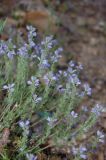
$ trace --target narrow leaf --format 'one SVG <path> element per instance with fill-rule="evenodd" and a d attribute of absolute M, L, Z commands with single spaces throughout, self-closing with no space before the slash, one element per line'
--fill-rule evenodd
<path fill-rule="evenodd" d="M 6 23 L 6 20 L 0 20 L 0 35 L 2 33 Z"/>

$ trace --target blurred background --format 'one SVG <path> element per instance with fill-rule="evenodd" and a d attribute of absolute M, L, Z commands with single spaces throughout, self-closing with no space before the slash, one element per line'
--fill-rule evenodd
<path fill-rule="evenodd" d="M 41 36 L 48 35 L 54 35 L 64 49 L 64 55 L 60 63 L 62 66 L 66 66 L 67 61 L 72 59 L 83 64 L 84 68 L 83 74 L 81 76 L 82 80 L 89 83 L 93 89 L 92 97 L 86 100 L 88 104 L 100 101 L 105 107 L 106 103 L 106 0 L 0 0 L 0 19 L 7 18 L 7 22 L 3 33 L 0 38 L 1 39 L 8 39 L 9 35 L 13 36 L 18 31 L 26 32 L 26 25 L 30 24 L 37 28 L 38 32 Z M 106 115 L 105 115 L 101 124 L 100 124 L 106 131 Z"/>

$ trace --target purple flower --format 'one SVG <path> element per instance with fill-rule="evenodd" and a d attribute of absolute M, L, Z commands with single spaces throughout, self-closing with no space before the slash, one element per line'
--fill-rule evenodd
<path fill-rule="evenodd" d="M 51 72 L 48 73 L 43 76 L 43 79 L 46 85 L 50 85 L 48 84 L 53 81 L 57 81 L 58 79 L 58 77 Z"/>
<path fill-rule="evenodd" d="M 63 50 L 62 48 L 59 48 L 55 50 L 53 55 L 51 56 L 50 57 L 52 63 L 54 63 L 58 62 L 59 58 L 63 57 L 62 56 L 61 54 L 60 56 L 60 52 L 64 51 Z"/>
<path fill-rule="evenodd" d="M 19 121 L 19 126 L 23 129 L 24 133 L 23 131 L 23 136 L 28 136 L 29 134 L 29 127 L 30 121 L 28 120 L 24 121 L 20 120 L 22 121 Z"/>
<path fill-rule="evenodd" d="M 48 124 L 50 127 L 53 127 L 55 123 L 55 122 L 58 120 L 51 117 L 49 117 L 47 118 Z"/>
<path fill-rule="evenodd" d="M 4 89 L 8 90 L 8 92 L 13 92 L 14 90 L 14 88 L 15 84 L 13 82 L 12 84 L 4 85 L 3 88 Z"/>
<path fill-rule="evenodd" d="M 8 50 L 8 47 L 4 41 L 0 41 L 0 56 L 4 55 Z"/>
<path fill-rule="evenodd" d="M 62 76 L 67 77 L 68 76 L 68 72 L 67 71 L 63 71 L 59 70 L 58 73 L 59 71 L 59 76 Z"/>
<path fill-rule="evenodd" d="M 87 159 L 86 151 L 87 151 L 86 147 L 83 146 L 81 144 L 79 148 L 72 147 L 72 151 L 75 156 L 80 156 L 80 158 L 85 159 Z"/>
<path fill-rule="evenodd" d="M 16 55 L 15 51 L 13 50 L 14 51 L 9 51 L 7 54 L 7 55 L 9 59 L 13 59 L 13 56 Z"/>
<path fill-rule="evenodd" d="M 34 47 L 35 47 L 35 42 L 33 40 L 35 36 L 36 38 L 37 32 L 36 34 L 36 29 L 35 28 L 31 26 L 27 26 L 28 34 L 28 41 L 31 48 Z"/>
<path fill-rule="evenodd" d="M 65 70 L 63 73 L 64 78 L 65 76 L 66 78 L 68 74 Z"/>
<path fill-rule="evenodd" d="M 84 89 L 86 93 L 86 94 L 90 96 L 92 92 L 91 87 L 90 89 L 89 84 L 85 83 L 87 84 L 84 84 Z"/>
<path fill-rule="evenodd" d="M 26 43 L 20 48 L 19 47 L 17 54 L 24 57 L 28 57 L 28 47 Z"/>
<path fill-rule="evenodd" d="M 36 30 L 35 28 L 30 25 L 31 26 L 28 26 L 26 27 L 28 31 L 33 32 Z"/>
<path fill-rule="evenodd" d="M 103 106 L 102 106 L 98 104 L 97 104 L 92 108 L 91 112 L 95 114 L 97 117 L 100 116 L 103 111 Z"/>
<path fill-rule="evenodd" d="M 83 92 L 78 92 L 75 94 L 81 98 L 85 96 L 85 92 L 81 91 Z"/>
<path fill-rule="evenodd" d="M 100 131 L 98 129 L 97 134 L 97 135 L 99 142 L 104 143 L 104 138 L 105 138 L 104 134 Z"/>
<path fill-rule="evenodd" d="M 51 49 L 53 45 L 53 36 L 51 35 L 52 36 L 47 36 L 41 43 L 41 45 L 43 45 L 47 47 L 49 49 Z"/>
<path fill-rule="evenodd" d="M 76 114 L 75 111 L 71 111 L 71 115 L 73 118 L 77 118 L 78 116 L 77 112 Z"/>
<path fill-rule="evenodd" d="M 33 96 L 33 99 L 36 104 L 37 104 L 41 102 L 42 101 L 42 97 L 38 97 L 35 93 Z"/>
<path fill-rule="evenodd" d="M 69 64 L 70 67 L 75 67 L 75 62 L 74 61 L 70 61 Z"/>
<path fill-rule="evenodd" d="M 64 49 L 60 47 L 56 50 L 54 51 L 56 52 L 54 52 L 56 56 L 60 56 L 59 55 L 63 50 Z"/>
<path fill-rule="evenodd" d="M 77 74 L 73 74 L 69 76 L 68 81 L 71 83 L 76 85 L 77 86 L 81 84 L 81 82 L 78 77 Z"/>
<path fill-rule="evenodd" d="M 61 92 L 59 93 L 64 93 L 65 91 L 65 87 L 64 89 L 62 85 L 58 85 L 57 87 L 57 91 Z"/>
<path fill-rule="evenodd" d="M 58 58 L 54 55 L 49 58 L 51 58 L 51 62 L 54 63 L 58 62 Z"/>
<path fill-rule="evenodd" d="M 28 127 L 30 123 L 30 121 L 28 120 L 24 121 L 19 121 L 19 126 L 22 128 Z"/>
<path fill-rule="evenodd" d="M 80 64 L 76 67 L 78 70 L 82 70 L 83 68 L 82 64 Z"/>
<path fill-rule="evenodd" d="M 41 68 L 49 68 L 50 66 L 50 64 L 49 64 L 47 59 L 46 59 L 42 61 Z"/>
<path fill-rule="evenodd" d="M 67 72 L 68 70 L 69 74 L 73 74 L 77 71 L 75 70 L 70 67 L 68 67 Z"/>
<path fill-rule="evenodd" d="M 36 88 L 38 85 L 39 87 L 39 79 L 35 78 L 37 77 L 31 76 L 31 80 L 27 81 L 27 84 L 31 85 L 34 84 Z"/>
<path fill-rule="evenodd" d="M 78 153 L 78 148 L 74 147 L 72 147 L 72 151 L 73 155 L 77 155 Z"/>
<path fill-rule="evenodd" d="M 49 79 L 47 74 L 43 76 L 43 79 L 46 85 L 48 85 L 50 81 L 50 79 Z"/>
<path fill-rule="evenodd" d="M 26 156 L 27 160 L 37 160 L 37 156 L 32 155 L 34 154 L 27 153 Z"/>

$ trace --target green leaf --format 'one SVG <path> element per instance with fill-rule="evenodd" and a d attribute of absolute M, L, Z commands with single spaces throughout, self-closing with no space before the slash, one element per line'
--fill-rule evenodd
<path fill-rule="evenodd" d="M 0 34 L 1 34 L 5 26 L 6 22 L 6 20 L 0 20 Z"/>

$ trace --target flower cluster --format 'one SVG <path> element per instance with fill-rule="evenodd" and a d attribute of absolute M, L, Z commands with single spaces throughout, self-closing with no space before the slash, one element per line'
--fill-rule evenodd
<path fill-rule="evenodd" d="M 36 40 L 37 36 L 36 29 L 31 26 L 27 26 L 28 36 L 28 41 L 23 40 L 19 45 L 15 46 L 11 39 L 5 42 L 0 40 L 0 61 L 3 64 L 0 66 L 1 72 L 3 76 L 0 75 L 1 80 L 0 85 L 3 91 L 7 89 L 2 105 L 6 104 L 6 110 L 3 105 L 4 112 L 1 116 L 1 112 L 0 114 L 1 118 L 0 131 L 8 126 L 10 128 L 19 121 L 18 124 L 20 127 L 19 133 L 15 132 L 17 137 L 19 137 L 21 144 L 17 153 L 22 152 L 18 155 L 18 159 L 23 159 L 23 155 L 27 160 L 37 160 L 37 156 L 35 156 L 37 153 L 44 149 L 43 146 L 48 147 L 46 145 L 49 139 L 52 141 L 54 146 L 63 141 L 62 145 L 65 144 L 69 144 L 74 157 L 82 159 L 87 159 L 87 145 L 83 143 L 86 146 L 80 145 L 78 139 L 81 143 L 83 139 L 83 134 L 87 134 L 96 121 L 100 116 L 103 111 L 103 107 L 97 103 L 90 111 L 89 107 L 83 106 L 80 108 L 80 103 L 84 96 L 91 96 L 92 90 L 87 83 L 83 84 L 78 76 L 83 68 L 81 64 L 75 63 L 74 61 L 70 60 L 67 65 L 67 68 L 65 69 L 58 67 L 58 62 L 62 55 L 63 50 L 52 36 L 47 36 L 44 40 L 40 42 Z M 98 130 L 96 134 L 99 142 L 104 143 L 105 136 L 102 132 Z M 75 143 L 75 145 L 80 147 L 73 147 L 73 139 Z M 89 140 L 86 142 L 91 143 Z M 15 137 L 11 139 L 16 139 Z M 12 129 L 15 130 L 15 127 Z"/>
<path fill-rule="evenodd" d="M 34 38 L 37 36 L 36 29 L 35 28 L 31 26 L 27 26 L 28 34 L 28 41 L 31 48 L 35 46 Z"/>

